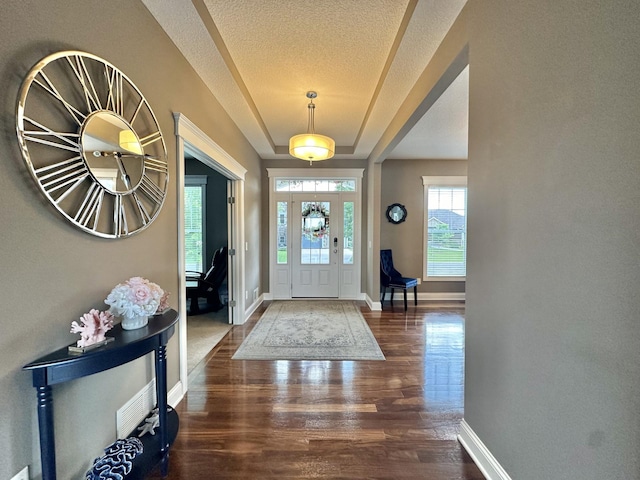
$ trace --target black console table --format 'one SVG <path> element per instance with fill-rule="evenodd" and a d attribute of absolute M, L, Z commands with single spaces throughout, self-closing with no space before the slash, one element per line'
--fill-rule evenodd
<path fill-rule="evenodd" d="M 168 465 L 169 439 L 167 429 L 167 391 L 166 344 L 174 333 L 179 314 L 171 309 L 162 314 L 150 317 L 148 325 L 136 330 L 124 330 L 118 324 L 107 334 L 116 340 L 86 353 L 73 354 L 65 347 L 42 357 L 26 365 L 23 369 L 32 371 L 33 385 L 37 390 L 37 403 L 43 480 L 56 480 L 56 471 L 52 387 L 53 385 L 101 372 L 124 364 L 153 351 L 155 352 L 155 365 L 157 397 L 159 416 L 158 442 L 161 465 L 161 472 L 163 477 L 167 475 Z"/>

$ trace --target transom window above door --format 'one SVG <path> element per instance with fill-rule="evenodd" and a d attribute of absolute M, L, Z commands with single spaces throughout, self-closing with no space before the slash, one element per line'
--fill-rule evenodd
<path fill-rule="evenodd" d="M 356 191 L 356 179 L 316 179 L 312 180 L 298 179 L 280 179 L 275 180 L 275 190 L 278 192 L 345 192 Z"/>

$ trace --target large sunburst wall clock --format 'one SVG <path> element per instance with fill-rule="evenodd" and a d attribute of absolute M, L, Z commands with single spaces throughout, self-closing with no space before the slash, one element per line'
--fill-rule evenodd
<path fill-rule="evenodd" d="M 127 237 L 148 227 L 158 215 L 165 200 L 169 179 L 165 142 L 155 115 L 142 93 L 128 77 L 112 64 L 94 55 L 78 51 L 63 51 L 46 56 L 32 68 L 22 84 L 17 105 L 17 132 L 23 156 L 29 171 L 42 192 L 55 208 L 77 227 L 91 234 L 107 238 Z"/>

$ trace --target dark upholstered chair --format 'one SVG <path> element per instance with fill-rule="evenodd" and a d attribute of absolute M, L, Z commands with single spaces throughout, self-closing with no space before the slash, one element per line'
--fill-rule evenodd
<path fill-rule="evenodd" d="M 225 246 L 217 250 L 214 254 L 210 268 L 206 273 L 194 272 L 187 272 L 186 282 L 187 288 L 187 297 L 190 301 L 189 310 L 189 315 L 196 315 L 200 313 L 199 298 L 205 298 L 211 310 L 216 311 L 222 309 L 224 305 L 220 299 L 219 290 L 227 276 L 228 262 L 228 248 Z"/>
<path fill-rule="evenodd" d="M 393 304 L 394 289 L 403 289 L 404 297 L 404 309 L 407 310 L 407 289 L 414 287 L 414 302 L 417 306 L 417 279 L 404 277 L 394 268 L 392 254 L 392 250 L 386 249 L 380 251 L 380 272 L 381 294 L 381 306 L 383 306 L 387 287 L 391 289 L 390 303 Z"/>

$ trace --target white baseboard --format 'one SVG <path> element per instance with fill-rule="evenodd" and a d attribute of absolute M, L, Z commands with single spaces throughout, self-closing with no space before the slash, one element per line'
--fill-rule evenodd
<path fill-rule="evenodd" d="M 465 292 L 418 292 L 418 300 L 429 301 L 465 301 Z M 356 298 L 356 300 L 364 300 L 372 311 L 379 311 L 383 309 L 380 301 L 374 301 L 367 293 L 361 293 Z M 264 293 L 262 296 L 262 300 L 253 309 L 247 313 L 246 318 L 264 301 L 269 301 L 274 299 L 270 293 Z M 390 291 L 385 294 L 384 300 L 390 300 Z M 402 299 L 402 294 L 398 295 L 396 292 L 395 299 Z M 412 299 L 412 293 L 408 293 L 408 299 Z"/>
<path fill-rule="evenodd" d="M 418 300 L 433 301 L 465 301 L 466 297 L 465 292 L 418 292 Z"/>
<path fill-rule="evenodd" d="M 458 440 L 469 454 L 472 458 L 487 480 L 512 480 L 511 478 L 476 434 L 466 422 L 463 418 L 461 422 L 460 434 L 458 436 Z"/>
<path fill-rule="evenodd" d="M 245 315 L 242 323 L 244 323 L 257 309 L 263 302 L 264 300 L 264 294 L 258 297 L 248 308 L 245 312 Z"/>
<path fill-rule="evenodd" d="M 374 301 L 365 292 L 364 297 L 364 299 L 371 311 L 380 311 L 382 310 L 382 306 L 381 302 L 377 301 Z"/>
<path fill-rule="evenodd" d="M 429 301 L 465 301 L 465 292 L 418 292 L 418 300 Z M 394 294 L 394 300 L 402 300 L 403 296 L 402 291 L 396 291 Z M 384 296 L 384 301 L 390 300 L 391 296 L 391 292 L 386 292 Z M 408 301 L 413 301 L 413 293 L 408 291 Z"/>
<path fill-rule="evenodd" d="M 178 405 L 182 400 L 185 394 L 183 383 L 179 380 L 176 384 L 168 393 L 167 398 L 167 402 L 170 406 L 174 407 Z"/>

